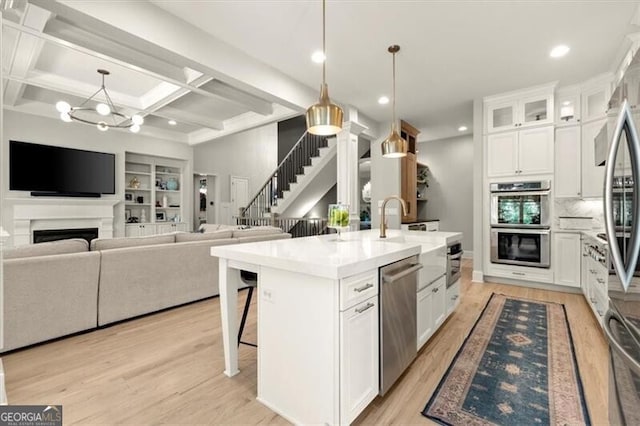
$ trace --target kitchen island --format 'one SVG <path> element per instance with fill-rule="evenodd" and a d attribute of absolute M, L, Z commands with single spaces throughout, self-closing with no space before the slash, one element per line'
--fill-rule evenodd
<path fill-rule="evenodd" d="M 258 273 L 258 400 L 293 423 L 349 424 L 379 393 L 379 330 L 378 269 L 391 263 L 434 250 L 442 252 L 449 239 L 459 237 L 458 233 L 421 232 L 390 230 L 386 239 L 379 239 L 377 229 L 342 234 L 339 241 L 336 234 L 303 238 L 211 247 L 211 255 L 220 258 L 220 298 L 225 358 L 225 374 L 231 377 L 238 373 L 237 350 L 237 290 L 241 285 L 239 269 Z"/>

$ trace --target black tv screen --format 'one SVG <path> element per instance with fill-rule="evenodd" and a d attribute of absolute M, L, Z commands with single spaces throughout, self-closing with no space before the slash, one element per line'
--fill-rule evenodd
<path fill-rule="evenodd" d="M 33 191 L 31 195 L 47 195 L 94 196 L 101 194 L 115 194 L 115 154 L 90 151 L 15 141 L 10 141 L 10 190 Z"/>

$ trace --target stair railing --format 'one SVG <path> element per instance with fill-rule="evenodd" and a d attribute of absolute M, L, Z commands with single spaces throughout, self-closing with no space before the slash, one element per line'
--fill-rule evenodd
<path fill-rule="evenodd" d="M 241 217 L 262 217 L 266 213 L 270 213 L 273 206 L 277 204 L 278 199 L 282 198 L 283 191 L 288 190 L 291 183 L 296 182 L 297 175 L 302 174 L 305 166 L 311 165 L 311 159 L 318 156 L 320 148 L 328 146 L 327 138 L 322 136 L 312 135 L 305 131 L 271 175 L 253 198 L 241 212 Z"/>
<path fill-rule="evenodd" d="M 291 233 L 293 238 L 320 235 L 330 233 L 327 223 L 327 218 L 298 218 L 282 217 L 275 215 L 271 217 L 236 217 L 236 221 L 238 225 L 253 227 L 258 226 L 268 226 L 279 227 L 285 232 Z"/>

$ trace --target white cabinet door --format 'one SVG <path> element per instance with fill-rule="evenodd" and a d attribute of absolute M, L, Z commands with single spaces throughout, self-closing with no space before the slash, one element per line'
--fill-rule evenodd
<path fill-rule="evenodd" d="M 460 280 L 457 281 L 446 290 L 446 294 L 447 304 L 446 315 L 447 317 L 453 312 L 460 302 Z"/>
<path fill-rule="evenodd" d="M 436 331 L 443 322 L 445 318 L 447 301 L 446 300 L 446 277 L 443 277 L 437 281 L 430 287 L 433 294 L 432 303 L 432 309 L 431 314 L 433 323 L 434 331 Z"/>
<path fill-rule="evenodd" d="M 581 151 L 580 126 L 558 127 L 555 131 L 555 198 L 576 198 L 581 196 Z"/>
<path fill-rule="evenodd" d="M 489 133 L 497 131 L 511 129 L 516 127 L 518 104 L 517 100 L 509 100 L 507 101 L 495 102 L 486 104 L 487 118 L 486 128 Z"/>
<path fill-rule="evenodd" d="M 553 123 L 553 110 L 552 106 L 553 102 L 553 93 L 548 93 L 546 94 L 541 94 L 524 98 L 519 102 L 518 127 L 532 126 L 536 125 L 549 124 Z"/>
<path fill-rule="evenodd" d="M 517 155 L 518 132 L 506 132 L 508 133 L 495 134 L 487 136 L 487 173 L 489 177 L 506 176 L 516 175 L 518 154 Z"/>
<path fill-rule="evenodd" d="M 554 135 L 554 130 L 553 126 L 542 127 L 522 130 L 518 132 L 518 174 L 548 174 L 553 173 Z"/>
<path fill-rule="evenodd" d="M 572 287 L 580 287 L 581 252 L 580 235 L 576 233 L 555 233 L 554 238 L 554 246 L 553 248 L 555 269 L 555 284 Z"/>
<path fill-rule="evenodd" d="M 379 322 L 378 299 L 377 295 L 359 304 L 340 313 L 340 423 L 348 424 L 352 422 L 373 399 L 378 395 L 379 389 Z"/>
<path fill-rule="evenodd" d="M 156 234 L 156 229 L 155 225 L 151 224 L 127 224 L 125 227 L 125 237 L 136 237 L 154 235 Z"/>
<path fill-rule="evenodd" d="M 556 126 L 573 125 L 580 123 L 581 119 L 581 110 L 580 93 L 578 87 L 568 88 L 567 92 L 559 90 L 556 94 L 555 99 L 555 122 Z"/>
<path fill-rule="evenodd" d="M 163 234 L 170 233 L 178 231 L 186 231 L 187 229 L 187 225 L 183 223 L 164 223 L 162 224 L 157 224 L 157 233 L 159 234 Z"/>
<path fill-rule="evenodd" d="M 431 316 L 433 295 L 431 286 L 423 289 L 417 293 L 417 349 L 420 350 L 422 346 L 426 343 L 428 339 L 434 332 L 433 321 L 432 314 Z"/>
<path fill-rule="evenodd" d="M 581 192 L 583 198 L 598 197 L 603 197 L 604 179 L 604 167 L 595 165 L 594 142 L 595 137 L 601 129 L 605 122 L 604 119 L 583 124 L 581 132 L 581 161 L 582 187 Z"/>
<path fill-rule="evenodd" d="M 588 303 L 590 303 L 589 296 L 588 276 L 589 272 L 589 258 L 587 254 L 586 255 L 589 244 L 587 241 L 583 241 L 581 247 L 582 247 L 581 254 L 581 277 L 580 281 L 583 294 Z"/>
<path fill-rule="evenodd" d="M 603 83 L 596 86 L 586 89 L 582 93 L 582 97 L 581 101 L 582 107 L 582 122 L 604 117 L 608 107 L 608 102 L 611 96 L 610 83 Z"/>

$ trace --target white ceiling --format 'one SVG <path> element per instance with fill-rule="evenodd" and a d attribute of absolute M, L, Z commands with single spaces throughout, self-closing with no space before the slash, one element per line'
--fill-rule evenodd
<path fill-rule="evenodd" d="M 52 101 L 67 98 L 72 104 L 89 96 L 99 87 L 98 67 L 112 71 L 105 84 L 113 100 L 126 113 L 142 112 L 148 114 L 141 133 L 195 144 L 250 127 L 287 118 L 303 111 L 318 93 L 322 68 L 310 61 L 311 52 L 321 48 L 321 1 L 201 1 L 156 0 L 104 1 L 0 0 L 4 17 L 2 54 L 5 78 L 4 108 L 55 117 Z M 621 1 L 332 1 L 327 2 L 327 79 L 332 99 L 355 108 L 363 115 L 382 124 L 384 133 L 391 117 L 390 105 L 379 106 L 376 99 L 391 92 L 391 56 L 386 49 L 391 43 L 402 46 L 397 58 L 397 115 L 421 129 L 420 142 L 454 136 L 460 124 L 472 128 L 472 102 L 475 98 L 554 81 L 565 87 L 614 69 L 627 43 L 625 36 L 639 30 L 631 23 L 639 2 Z M 550 59 L 547 52 L 559 42 L 571 46 L 571 52 L 564 59 Z M 169 117 L 178 120 L 178 126 L 167 125 Z"/>

